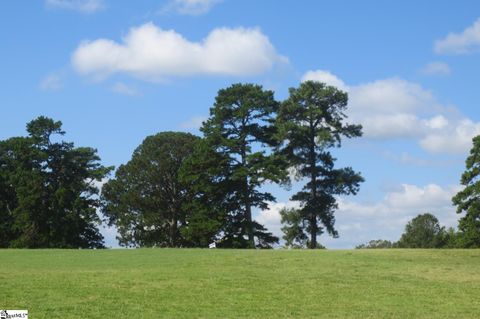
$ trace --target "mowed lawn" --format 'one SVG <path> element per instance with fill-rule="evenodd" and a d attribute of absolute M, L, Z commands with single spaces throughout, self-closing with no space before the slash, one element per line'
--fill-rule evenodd
<path fill-rule="evenodd" d="M 126 250 L 0 250 L 0 309 L 28 309 L 31 319 L 47 318 L 480 318 L 480 250 L 351 250 L 329 251 L 271 250 L 138 249 Z"/>

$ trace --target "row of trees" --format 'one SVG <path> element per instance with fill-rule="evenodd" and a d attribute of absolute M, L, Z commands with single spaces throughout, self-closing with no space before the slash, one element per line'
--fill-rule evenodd
<path fill-rule="evenodd" d="M 359 249 L 394 248 L 460 248 L 459 235 L 453 228 L 445 229 L 445 227 L 441 226 L 437 218 L 433 215 L 429 213 L 425 213 L 417 216 L 407 223 L 405 230 L 397 242 L 393 242 L 386 240 L 372 240 L 365 244 L 361 244 L 355 248 Z"/>
<path fill-rule="evenodd" d="M 372 240 L 367 243 L 356 246 L 356 249 L 369 249 L 392 248 L 480 248 L 478 240 L 472 240 L 472 230 L 469 228 L 462 227 L 467 219 L 461 218 L 460 223 L 459 230 L 456 230 L 452 227 L 446 228 L 440 224 L 437 218 L 433 215 L 429 213 L 425 213 L 417 216 L 407 223 L 404 232 L 398 241 L 394 242 L 380 239 L 376 240 Z M 478 237 L 478 233 L 475 235 Z"/>
<path fill-rule="evenodd" d="M 419 215 L 413 219 L 406 225 L 405 230 L 398 242 L 392 242 L 386 240 L 372 240 L 368 243 L 359 245 L 355 248 L 467 248 L 480 248 L 480 136 L 477 136 L 472 139 L 473 144 L 466 162 L 466 171 L 462 174 L 460 184 L 465 187 L 452 198 L 452 202 L 457 208 L 457 214 L 463 214 L 459 221 L 458 231 L 451 227 L 446 229 L 440 225 L 438 219 L 433 215 L 428 213 Z"/>
<path fill-rule="evenodd" d="M 323 83 L 309 81 L 301 84 L 299 88 L 290 88 L 290 96 L 283 102 L 276 101 L 273 92 L 252 84 L 237 84 L 219 91 L 209 117 L 201 126 L 202 138 L 179 132 L 164 132 L 147 138 L 135 151 L 131 160 L 117 170 L 115 177 L 103 186 L 104 213 L 110 225 L 116 225 L 119 231 L 121 244 L 127 246 L 204 247 L 214 240 L 221 247 L 246 248 L 269 248 L 280 240 L 252 218 L 254 209 L 264 210 L 276 198 L 262 187 L 267 183 L 276 183 L 288 187 L 290 180 L 288 172 L 295 171 L 297 177 L 307 181 L 302 190 L 292 196 L 292 200 L 299 201 L 302 208 L 294 211 L 304 227 L 296 231 L 298 236 L 308 238 L 308 248 L 318 248 L 317 237 L 325 231 L 336 237 L 334 213 L 336 206 L 335 195 L 356 193 L 363 178 L 351 168 L 334 168 L 335 159 L 329 149 L 340 146 L 343 138 L 353 138 L 361 135 L 361 126 L 346 123 L 347 94 Z"/>
<path fill-rule="evenodd" d="M 302 237 L 308 237 L 307 247 L 318 248 L 317 237 L 325 231 L 336 237 L 334 213 L 336 206 L 336 195 L 356 193 L 363 178 L 350 168 L 334 168 L 335 160 L 329 150 L 341 146 L 342 139 L 361 136 L 361 126 L 346 123 L 347 94 L 323 83 L 308 81 L 290 90 L 290 96 L 283 102 L 276 101 L 273 92 L 253 84 L 236 84 L 219 91 L 209 117 L 201 127 L 202 137 L 180 132 L 165 132 L 147 137 L 135 151 L 130 161 L 117 169 L 114 177 L 105 184 L 100 197 L 96 186 L 113 168 L 101 166 L 96 150 L 89 148 L 75 148 L 73 144 L 61 141 L 62 132 L 61 123 L 41 116 L 27 125 L 28 137 L 16 137 L 0 142 L 0 222 L 2 247 L 102 247 L 103 240 L 98 230 L 100 209 L 107 223 L 118 228 L 120 244 L 125 246 L 204 247 L 214 240 L 219 246 L 242 248 L 269 248 L 280 240 L 252 218 L 254 210 L 268 209 L 268 202 L 274 202 L 276 198 L 263 187 L 266 183 L 276 183 L 286 187 L 290 185 L 289 172 L 295 171 L 298 178 L 307 181 L 302 190 L 292 196 L 292 200 L 299 201 L 302 208 L 294 212 L 302 222 L 302 228 L 295 231 Z"/>
<path fill-rule="evenodd" d="M 308 81 L 290 90 L 289 97 L 283 101 L 275 100 L 273 92 L 253 84 L 236 84 L 219 91 L 209 117 L 201 127 L 202 137 L 182 132 L 163 132 L 146 138 L 134 152 L 130 161 L 117 169 L 114 176 L 103 187 L 101 195 L 97 186 L 114 168 L 101 165 L 96 149 L 80 148 L 61 140 L 63 133 L 60 123 L 43 116 L 27 124 L 28 135 L 0 141 L 0 247 L 59 247 L 82 248 L 103 247 L 103 239 L 98 230 L 102 220 L 118 228 L 120 244 L 124 246 L 204 247 L 214 240 L 221 247 L 244 248 L 270 248 L 280 240 L 252 218 L 253 211 L 266 209 L 276 198 L 263 187 L 270 182 L 289 188 L 293 176 L 304 183 L 303 189 L 292 196 L 291 200 L 298 201 L 301 208 L 281 210 L 283 230 L 287 247 L 323 248 L 316 240 L 323 233 L 338 236 L 335 226 L 336 195 L 356 194 L 363 178 L 351 168 L 337 168 L 331 150 L 340 146 L 343 139 L 361 136 L 361 126 L 348 123 L 345 113 L 348 100 L 346 93 L 323 83 Z M 476 137 L 467 164 L 467 169 L 461 179 L 466 188 L 453 198 L 459 213 L 466 213 L 459 223 L 462 246 L 467 247 L 480 247 L 480 181 L 480 137 Z"/>

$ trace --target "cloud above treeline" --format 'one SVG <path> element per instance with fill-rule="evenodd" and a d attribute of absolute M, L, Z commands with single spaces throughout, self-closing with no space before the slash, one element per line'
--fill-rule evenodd
<path fill-rule="evenodd" d="M 472 144 L 472 138 L 480 133 L 480 124 L 460 115 L 459 109 L 449 106 L 445 106 L 438 102 L 431 92 L 419 85 L 400 78 L 389 78 L 356 85 L 349 85 L 332 73 L 324 70 L 307 71 L 301 80 L 317 80 L 340 88 L 349 92 L 349 120 L 362 124 L 365 137 L 373 139 L 393 139 L 398 138 L 413 139 L 425 150 L 432 153 L 464 154 L 469 150 Z"/>
<path fill-rule="evenodd" d="M 361 202 L 345 197 L 339 198 L 339 207 L 336 213 L 336 226 L 340 236 L 337 240 L 324 234 L 320 241 L 331 248 L 350 248 L 373 239 L 387 239 L 393 241 L 398 240 L 407 222 L 419 214 L 428 212 L 434 214 L 443 226 L 450 227 L 457 226 L 459 216 L 456 212 L 450 200 L 461 188 L 457 186 L 442 187 L 432 183 L 422 186 L 407 184 L 402 184 L 396 189 L 389 192 L 380 200 L 376 202 Z M 268 209 L 258 213 L 255 220 L 264 225 L 277 236 L 283 237 L 280 212 L 281 208 L 299 208 L 298 202 L 270 203 Z"/>
<path fill-rule="evenodd" d="M 480 51 L 480 17 L 473 24 L 462 31 L 457 33 L 452 32 L 442 39 L 437 40 L 434 45 L 434 51 L 438 54 L 464 54 L 469 53 L 476 52 Z"/>
<path fill-rule="evenodd" d="M 74 52 L 72 56 L 72 63 L 75 70 L 81 74 L 101 79 L 119 73 L 150 81 L 164 81 L 172 77 L 184 76 L 209 75 L 245 76 L 257 75 L 269 71 L 278 63 L 286 63 L 288 59 L 278 54 L 268 38 L 257 28 L 218 28 L 211 31 L 203 40 L 198 42 L 190 41 L 174 30 L 165 30 L 160 28 L 152 23 L 148 23 L 131 29 L 121 42 L 108 39 L 99 39 L 91 41 L 83 41 Z"/>

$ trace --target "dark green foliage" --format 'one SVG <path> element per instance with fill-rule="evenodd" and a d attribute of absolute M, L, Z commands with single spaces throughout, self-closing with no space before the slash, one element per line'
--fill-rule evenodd
<path fill-rule="evenodd" d="M 359 245 L 354 248 L 356 249 L 385 249 L 392 248 L 395 246 L 394 245 L 391 241 L 379 239 L 377 240 L 370 240 L 368 243 Z"/>
<path fill-rule="evenodd" d="M 305 221 L 300 210 L 293 208 L 285 208 L 280 211 L 281 219 L 281 223 L 285 226 L 281 228 L 284 234 L 283 238 L 285 241 L 285 246 L 288 248 L 303 248 L 307 247 L 308 241 L 308 236 L 304 233 L 305 225 Z"/>
<path fill-rule="evenodd" d="M 100 159 L 93 148 L 75 148 L 73 144 L 62 141 L 54 142 L 53 139 L 65 134 L 61 128 L 61 123 L 45 117 L 40 117 L 26 125 L 29 136 L 11 138 L 0 142 L 0 247 L 52 248 L 103 248 L 103 238 L 96 227 L 101 223 L 96 211 L 99 205 L 98 192 L 95 182 L 100 182 L 112 168 L 104 167 L 99 163 Z"/>
<path fill-rule="evenodd" d="M 453 227 L 449 227 L 444 233 L 444 243 L 445 243 L 443 248 L 465 248 L 461 240 L 462 239 L 461 235 L 463 235 L 461 233 L 456 231 Z"/>
<path fill-rule="evenodd" d="M 199 140 L 196 144 L 191 156 L 186 159 L 180 170 L 179 176 L 181 181 L 189 186 L 193 195 L 191 201 L 185 203 L 185 208 L 190 214 L 186 225 L 182 227 L 181 232 L 188 246 L 197 247 L 207 247 L 211 242 L 216 241 L 221 230 L 227 220 L 228 211 L 236 205 L 228 191 L 231 187 L 231 182 L 227 175 L 228 166 L 227 168 L 228 159 L 211 149 L 205 140 Z"/>
<path fill-rule="evenodd" d="M 221 167 L 208 178 L 225 181 L 220 190 L 227 199 L 227 210 L 226 223 L 222 230 L 224 236 L 220 242 L 221 246 L 242 248 L 265 247 L 277 242 L 278 238 L 267 232 L 264 227 L 252 220 L 252 208 L 266 209 L 268 201 L 276 200 L 270 193 L 260 191 L 260 187 L 267 181 L 279 182 L 283 180 L 285 176 L 281 160 L 268 150 L 275 145 L 274 134 L 274 117 L 278 104 L 274 99 L 272 91 L 264 91 L 261 86 L 250 84 L 235 84 L 230 87 L 219 91 L 214 104 L 210 111 L 210 118 L 206 121 L 201 129 L 204 134 L 206 145 L 221 159 Z M 202 165 L 198 160 L 197 165 Z"/>
<path fill-rule="evenodd" d="M 295 168 L 299 177 L 309 179 L 302 191 L 295 194 L 291 199 L 300 202 L 302 206 L 299 212 L 304 223 L 293 225 L 295 233 L 306 232 L 310 235 L 309 248 L 317 248 L 317 237 L 326 231 L 334 237 L 338 236 L 334 226 L 335 221 L 334 212 L 337 207 L 335 195 L 341 195 L 356 194 L 363 179 L 360 175 L 351 168 L 334 168 L 335 160 L 329 150 L 335 147 L 340 147 L 342 138 L 351 138 L 361 136 L 361 126 L 345 123 L 346 119 L 345 111 L 347 106 L 348 97 L 346 93 L 320 82 L 306 81 L 301 84 L 299 88 L 291 88 L 289 98 L 283 102 L 280 108 L 277 121 L 278 137 L 282 142 L 279 153 L 286 158 L 291 166 Z M 283 230 L 288 232 L 288 226 Z"/>
<path fill-rule="evenodd" d="M 461 178 L 461 185 L 466 187 L 452 198 L 453 204 L 457 206 L 457 213 L 459 214 L 466 213 L 459 221 L 459 230 L 460 234 L 458 239 L 459 245 L 465 248 L 476 248 L 480 247 L 480 169 L 480 136 L 478 136 L 473 138 L 473 146 L 466 161 L 466 169 Z"/>
<path fill-rule="evenodd" d="M 400 248 L 443 248 L 446 244 L 446 233 L 445 228 L 440 226 L 438 219 L 432 214 L 427 213 L 425 214 L 421 214 L 414 218 L 406 225 L 405 230 L 400 239 L 395 245 Z"/>
<path fill-rule="evenodd" d="M 164 247 L 180 247 L 186 244 L 182 234 L 182 228 L 187 226 L 188 213 L 186 203 L 191 202 L 194 195 L 189 185 L 180 180 L 179 172 L 184 162 L 192 153 L 199 138 L 188 133 L 172 132 L 164 132 L 156 135 L 147 137 L 134 152 L 130 161 L 126 164 L 119 167 L 115 174 L 115 178 L 104 185 L 102 192 L 104 203 L 103 211 L 110 225 L 116 225 L 120 236 L 119 241 L 122 246 L 145 247 L 157 246 Z"/>

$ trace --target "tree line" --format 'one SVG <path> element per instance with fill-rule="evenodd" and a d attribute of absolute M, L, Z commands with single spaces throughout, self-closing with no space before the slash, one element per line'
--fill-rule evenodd
<path fill-rule="evenodd" d="M 292 195 L 290 199 L 299 202 L 299 209 L 284 209 L 281 213 L 285 243 L 291 247 L 323 248 L 317 239 L 323 233 L 338 237 L 335 224 L 336 197 L 340 195 L 356 195 L 364 178 L 350 167 L 338 168 L 332 150 L 341 146 L 343 140 L 362 136 L 362 126 L 348 123 L 346 113 L 348 101 L 347 93 L 320 82 L 307 81 L 289 90 L 289 95 L 284 101 L 276 101 L 274 92 L 254 84 L 235 84 L 218 92 L 208 118 L 202 125 L 199 136 L 183 132 L 163 132 L 147 137 L 134 151 L 131 160 L 115 169 L 103 166 L 95 149 L 75 146 L 62 140 L 62 123 L 46 117 L 40 117 L 27 124 L 27 136 L 10 138 L 0 142 L 0 247 L 102 248 L 103 238 L 98 229 L 102 221 L 117 228 L 119 244 L 128 247 L 207 247 L 211 241 L 224 248 L 271 248 L 280 240 L 252 217 L 255 210 L 265 210 L 276 198 L 263 186 L 273 183 L 289 189 L 293 178 L 304 183 L 302 190 Z M 478 211 L 476 187 L 477 162 L 475 157 L 479 150 L 478 141 L 470 158 L 471 166 L 462 180 L 468 186 L 454 199 L 460 212 L 468 212 L 458 226 L 464 233 L 473 225 L 478 228 L 470 232 L 473 242 L 479 245 Z M 103 186 L 100 194 L 98 185 L 107 177 L 111 177 Z"/>
<path fill-rule="evenodd" d="M 439 224 L 438 219 L 430 213 L 420 214 L 407 223 L 405 230 L 400 239 L 396 242 L 381 239 L 377 240 L 372 240 L 367 243 L 356 246 L 357 249 L 369 248 L 373 249 L 378 248 L 480 248 L 480 141 L 480 136 L 477 136 L 472 139 L 473 145 L 466 160 L 466 169 L 462 175 L 460 182 L 463 187 L 452 199 L 452 203 L 457 207 L 456 212 L 463 215 L 459 220 L 458 231 L 451 227 L 447 229 Z"/>
<path fill-rule="evenodd" d="M 441 226 L 437 218 L 432 213 L 423 213 L 425 214 L 420 214 L 407 223 L 404 232 L 398 241 L 394 242 L 387 240 L 377 239 L 379 240 L 372 240 L 367 243 L 356 246 L 356 249 L 368 249 L 391 248 L 468 248 L 462 240 L 464 239 L 462 232 L 458 232 L 453 228 L 451 227 L 447 229 L 443 226 Z"/>
<path fill-rule="evenodd" d="M 465 163 L 466 168 L 460 179 L 460 183 L 464 188 L 452 197 L 452 202 L 457 208 L 457 214 L 463 215 L 459 220 L 457 231 L 452 226 L 447 229 L 441 225 L 436 217 L 429 213 L 421 214 L 412 219 L 405 227 L 405 231 L 397 242 L 393 242 L 381 239 L 368 241 L 370 242 L 356 246 L 357 249 L 368 248 L 480 248 L 480 142 L 480 136 L 477 136 L 472 139 L 473 145 Z"/>
<path fill-rule="evenodd" d="M 268 209 L 268 202 L 275 202 L 275 197 L 263 187 L 267 183 L 275 183 L 288 188 L 290 181 L 289 171 L 295 170 L 297 176 L 306 182 L 302 190 L 292 196 L 292 200 L 300 201 L 302 208 L 295 212 L 303 222 L 302 235 L 309 238 L 307 247 L 317 248 L 317 237 L 325 231 L 336 237 L 334 213 L 336 206 L 335 195 L 356 193 L 363 178 L 351 168 L 336 168 L 330 150 L 341 145 L 342 139 L 361 136 L 361 126 L 346 123 L 347 94 L 333 87 L 310 81 L 290 90 L 290 97 L 280 102 L 274 98 L 274 92 L 253 84 L 235 84 L 218 92 L 208 118 L 201 127 L 202 137 L 180 132 L 164 132 L 148 137 L 135 151 L 130 162 L 120 166 L 111 180 L 102 187 L 103 213 L 109 224 L 117 226 L 120 236 L 120 244 L 126 246 L 205 247 L 214 240 L 219 247 L 240 248 L 270 248 L 279 242 L 279 238 L 253 219 L 253 211 Z"/>

